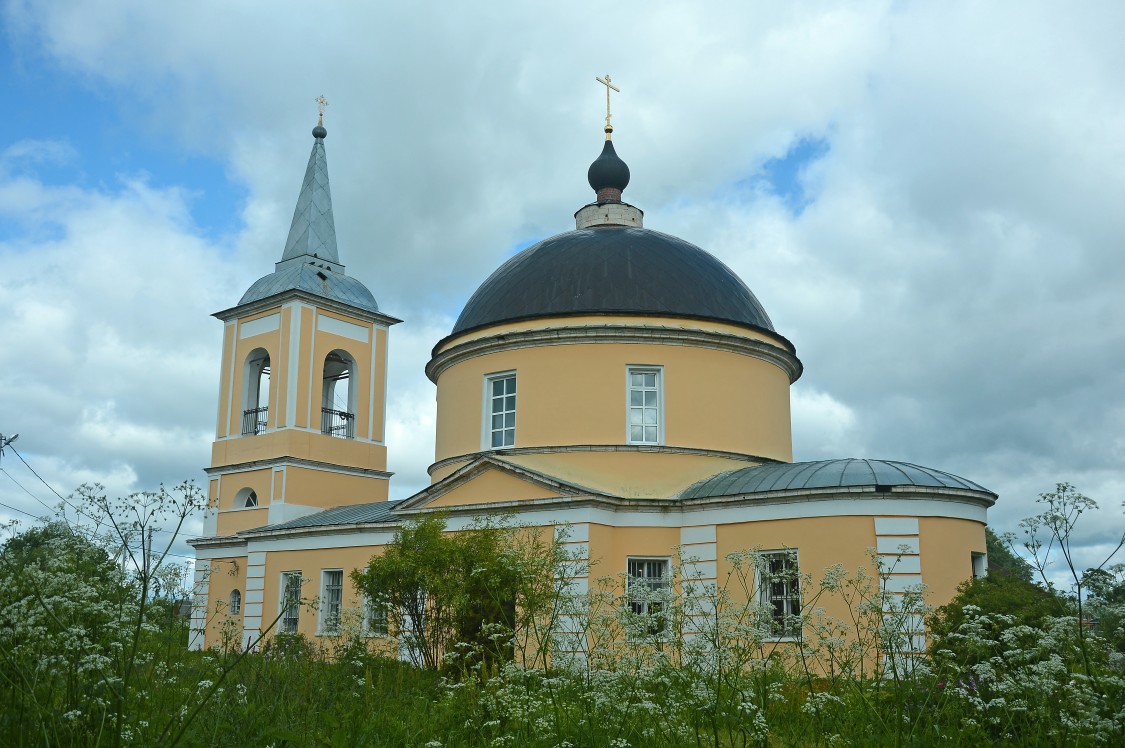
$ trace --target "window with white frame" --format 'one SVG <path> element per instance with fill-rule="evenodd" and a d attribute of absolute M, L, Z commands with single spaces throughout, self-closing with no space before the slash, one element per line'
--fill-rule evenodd
<path fill-rule="evenodd" d="M 973 579 L 979 579 L 987 576 L 988 571 L 987 554 L 978 552 L 971 552 L 971 562 Z"/>
<path fill-rule="evenodd" d="M 281 616 L 279 622 L 279 633 L 296 633 L 298 629 L 301 594 L 302 575 L 301 571 L 289 571 L 281 573 L 280 588 L 280 596 Z"/>
<path fill-rule="evenodd" d="M 321 577 L 321 589 L 318 634 L 335 634 L 339 632 L 341 619 L 343 583 L 343 570 L 323 570 Z"/>
<path fill-rule="evenodd" d="M 801 611 L 799 573 L 796 548 L 761 553 L 758 575 L 758 590 L 759 604 L 770 614 L 772 635 L 779 638 L 798 638 L 801 632 L 800 615 Z"/>
<path fill-rule="evenodd" d="M 235 589 L 231 591 L 229 599 L 229 613 L 231 616 L 240 614 L 242 599 L 240 590 Z"/>
<path fill-rule="evenodd" d="M 651 635 L 659 634 L 666 629 L 665 606 L 670 587 L 669 558 L 628 558 L 627 566 L 626 590 L 630 608 L 634 614 L 644 617 L 644 632 Z"/>
<path fill-rule="evenodd" d="M 364 631 L 368 637 L 382 637 L 388 635 L 388 610 L 385 602 L 365 596 L 363 610 Z"/>
<path fill-rule="evenodd" d="M 512 447 L 515 443 L 516 409 L 516 376 L 514 372 L 490 375 L 485 380 L 485 410 L 484 449 Z"/>
<path fill-rule="evenodd" d="M 662 440 L 662 382 L 661 367 L 628 367 L 627 376 L 628 444 L 660 444 Z"/>

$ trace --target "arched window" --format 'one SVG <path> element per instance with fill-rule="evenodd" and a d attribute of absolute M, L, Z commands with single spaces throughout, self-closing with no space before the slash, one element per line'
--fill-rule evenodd
<path fill-rule="evenodd" d="M 255 435 L 265 431 L 268 420 L 268 407 L 270 391 L 270 358 L 268 352 L 261 348 L 252 351 L 248 356 L 244 366 L 243 415 L 242 435 Z"/>
<path fill-rule="evenodd" d="M 255 491 L 250 488 L 243 488 L 236 494 L 232 504 L 233 508 L 249 508 L 258 506 L 258 498 Z"/>
<path fill-rule="evenodd" d="M 322 433 L 343 438 L 355 438 L 355 390 L 354 383 L 355 361 L 346 351 L 334 350 L 325 359 L 323 374 L 322 405 Z"/>
<path fill-rule="evenodd" d="M 241 610 L 241 601 L 242 603 L 241 592 L 237 589 L 231 590 L 229 601 L 229 615 L 238 615 Z"/>

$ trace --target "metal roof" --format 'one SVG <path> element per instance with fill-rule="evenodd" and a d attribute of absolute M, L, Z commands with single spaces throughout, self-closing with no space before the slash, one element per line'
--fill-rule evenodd
<path fill-rule="evenodd" d="M 299 290 L 374 312 L 380 311 L 375 298 L 362 282 L 346 275 L 338 254 L 324 141 L 326 130 L 319 125 L 313 130 L 314 142 L 295 209 L 287 241 L 280 261 L 276 264 L 274 272 L 257 280 L 244 294 L 239 306 L 291 290 Z"/>
<path fill-rule="evenodd" d="M 273 273 L 257 280 L 245 293 L 238 304 L 241 305 L 269 297 L 290 290 L 300 290 L 374 312 L 380 311 L 374 297 L 362 282 L 338 272 L 309 263 L 303 264 L 290 263 Z"/>
<path fill-rule="evenodd" d="M 735 323 L 774 332 L 771 320 L 758 300 L 738 276 L 712 255 L 682 239 L 648 229 L 619 226 L 602 226 L 567 232 L 545 240 L 517 254 L 502 265 L 472 295 L 454 326 L 453 334 L 498 323 L 540 317 L 592 314 L 631 314 L 702 318 Z"/>
<path fill-rule="evenodd" d="M 996 494 L 976 483 L 946 472 L 909 463 L 884 460 L 849 458 L 808 462 L 769 464 L 733 470 L 703 480 L 683 490 L 680 499 L 690 499 L 780 491 L 869 486 L 911 486 L 960 489 Z"/>
<path fill-rule="evenodd" d="M 384 522 L 392 519 L 395 502 L 381 501 L 372 503 L 343 506 L 311 514 L 289 521 L 244 531 L 240 534 L 250 534 L 295 529 Z"/>
<path fill-rule="evenodd" d="M 314 256 L 332 263 L 339 264 L 325 149 L 323 137 L 315 137 L 284 251 L 282 261 L 305 256 Z"/>

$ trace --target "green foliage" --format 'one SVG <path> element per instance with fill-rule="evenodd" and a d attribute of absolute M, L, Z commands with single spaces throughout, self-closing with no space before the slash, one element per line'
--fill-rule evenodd
<path fill-rule="evenodd" d="M 511 659 L 517 645 L 525 656 L 532 654 L 537 622 L 556 595 L 555 568 L 560 559 L 559 543 L 542 541 L 538 531 L 511 526 L 500 519 L 479 520 L 457 533 L 447 533 L 444 516 L 433 515 L 400 526 L 393 541 L 363 569 L 353 571 L 353 580 L 370 604 L 386 610 L 388 625 L 415 664 L 430 670 L 440 669 L 449 654 L 468 651 L 474 657 L 460 663 L 463 667 L 483 663 L 491 665 Z"/>
<path fill-rule="evenodd" d="M 1010 576 L 1026 582 L 1031 582 L 1034 575 L 1034 570 L 1031 564 L 1012 552 L 1010 545 L 1015 536 L 1009 536 L 1005 539 L 999 536 L 990 528 L 986 526 L 986 550 L 988 558 L 989 575 L 996 576 Z"/>
<path fill-rule="evenodd" d="M 381 655 L 357 626 L 342 626 L 338 637 L 273 636 L 261 653 L 238 647 L 188 653 L 175 626 L 160 623 L 169 608 L 146 592 L 156 586 L 163 560 L 130 555 L 125 541 L 154 516 L 142 512 L 131 526 L 112 522 L 112 536 L 96 536 L 53 525 L 11 537 L 0 548 L 0 745 L 415 746 L 623 746 L 989 745 L 1110 745 L 1125 742 L 1125 663 L 1100 619 L 1093 627 L 1078 616 L 1078 599 L 1061 598 L 1014 575 L 994 575 L 963 587 L 956 601 L 929 620 L 932 649 L 925 659 L 917 650 L 915 620 L 926 612 L 924 589 L 888 598 L 886 569 L 874 557 L 870 567 L 795 571 L 802 605 L 783 629 L 790 637 L 781 643 L 770 609 L 757 604 L 755 580 L 770 569 L 766 555 L 750 550 L 728 555 L 718 584 L 685 575 L 691 559 L 674 559 L 666 583 L 643 588 L 648 615 L 631 612 L 636 595 L 621 578 L 606 578 L 586 592 L 564 581 L 589 572 L 540 531 L 483 522 L 459 534 L 447 533 L 440 519 L 406 525 L 394 545 L 356 576 L 367 593 L 388 605 L 414 598 L 423 617 L 438 611 L 437 635 L 414 645 L 434 649 L 428 669 Z M 1079 575 L 1088 614 L 1116 614 L 1124 568 L 1104 565 Z M 411 635 L 407 620 L 390 612 L 392 629 Z M 826 607 L 846 611 L 838 620 L 825 614 Z"/>
<path fill-rule="evenodd" d="M 995 575 L 991 573 L 985 577 L 964 582 L 959 588 L 956 596 L 951 602 L 937 610 L 931 625 L 931 633 L 938 637 L 942 637 L 963 625 L 967 619 L 965 608 L 969 606 L 986 615 L 1001 614 L 1011 617 L 1015 625 L 1035 627 L 1041 627 L 1047 618 L 1065 613 L 1067 608 L 1065 601 L 1040 586 L 1012 575 Z"/>

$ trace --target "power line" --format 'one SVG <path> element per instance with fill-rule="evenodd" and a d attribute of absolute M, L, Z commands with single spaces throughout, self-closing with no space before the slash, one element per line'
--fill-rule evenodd
<path fill-rule="evenodd" d="M 6 440 L 0 434 L 0 455 L 4 447 L 9 448 L 32 473 L 67 506 L 74 510 L 77 514 L 91 521 L 101 523 L 98 519 L 81 510 L 46 482 L 11 444 L 19 436 L 18 434 Z M 4 468 L 0 466 L 0 472 L 4 473 L 13 483 L 52 513 L 56 513 L 57 509 L 47 504 L 19 482 Z M 38 520 L 44 519 L 23 510 L 4 504 L 0 505 L 7 508 Z M 165 555 L 173 556 L 190 560 L 196 560 L 194 556 L 174 553 L 169 550 Z M 178 537 L 178 533 L 160 528 L 149 528 L 150 530 Z"/>
<path fill-rule="evenodd" d="M 40 499 L 18 481 L 4 468 L 0 467 L 0 472 L 4 473 L 12 482 L 39 503 L 49 510 L 53 514 L 58 510 L 50 506 Z"/>

